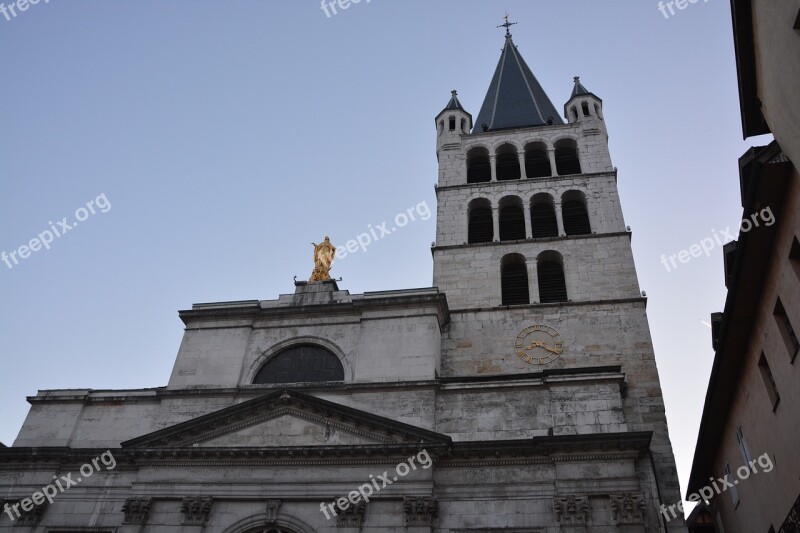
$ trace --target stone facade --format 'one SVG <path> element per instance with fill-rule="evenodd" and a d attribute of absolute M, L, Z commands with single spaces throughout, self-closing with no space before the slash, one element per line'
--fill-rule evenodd
<path fill-rule="evenodd" d="M 179 314 L 187 327 L 167 386 L 140 390 L 45 390 L 30 398 L 31 410 L 12 448 L 0 449 L 0 494 L 11 503 L 0 519 L 0 530 L 38 531 L 263 533 L 362 532 L 521 533 L 686 531 L 681 518 L 666 522 L 660 512 L 661 502 L 677 502 L 680 497 L 643 297 L 640 292 L 609 153 L 600 99 L 584 93 L 567 102 L 570 123 L 468 134 L 473 119 L 456 103 L 437 118 L 440 169 L 433 288 L 351 294 L 333 282 L 296 283 L 295 292 L 272 300 L 200 304 Z M 531 239 L 531 219 L 526 217 L 526 239 L 467 245 L 467 205 L 475 198 L 487 199 L 496 210 L 504 198 L 516 195 L 527 206 L 534 194 L 550 193 L 558 214 L 558 236 Z M 477 146 L 492 153 L 502 145 L 514 145 L 524 166 L 524 151 L 531 142 L 546 148 L 556 170 L 555 147 L 567 139 L 577 148 L 581 174 L 466 184 L 466 155 Z M 342 381 L 258 383 L 260 372 L 291 349 L 309 345 L 324 349 L 342 369 Z M 544 251 L 558 252 L 563 260 L 568 300 L 557 303 L 539 304 L 536 258 Z M 527 258 L 530 303 L 502 306 L 500 262 L 510 252 Z M 592 230 L 590 234 L 566 236 L 561 214 L 562 198 L 584 198 Z M 15 517 L 19 502 L 64 476 L 77 482 L 31 513 Z M 517 348 L 518 334 L 558 330 L 564 349 L 532 339 Z M 530 364 L 518 352 L 542 348 L 559 355 L 547 364 Z M 451 112 L 460 129 L 451 131 L 444 125 Z M 586 103 L 586 115 L 569 111 Z"/>

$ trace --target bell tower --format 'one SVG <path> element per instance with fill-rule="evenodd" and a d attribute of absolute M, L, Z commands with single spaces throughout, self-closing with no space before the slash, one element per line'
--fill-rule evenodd
<path fill-rule="evenodd" d="M 617 172 L 611 161 L 602 99 L 587 89 L 578 76 L 560 114 L 518 49 L 506 24 L 505 44 L 475 123 L 454 92 L 446 108 L 436 117 L 438 169 L 436 240 L 432 248 L 434 262 L 433 285 L 446 294 L 452 319 L 442 339 L 441 373 L 449 379 L 469 378 L 478 383 L 495 381 L 508 387 L 499 403 L 507 408 L 511 420 L 535 434 L 559 436 L 616 433 L 625 436 L 651 434 L 650 449 L 653 461 L 639 460 L 634 477 L 613 481 L 632 490 L 647 502 L 647 531 L 661 531 L 657 511 L 660 502 L 678 502 L 680 495 L 646 312 L 646 299 L 640 290 L 631 247 L 632 235 L 624 221 L 617 186 Z M 515 386 L 529 395 L 549 394 L 550 410 L 541 406 L 509 407 Z M 581 390 L 567 392 L 544 376 L 581 376 Z M 563 481 L 579 494 L 592 493 L 591 479 Z M 610 397 L 601 399 L 597 386 L 615 381 L 620 389 Z M 575 398 L 581 415 L 562 415 L 560 405 L 572 405 Z M 619 402 L 614 414 L 596 412 L 609 402 Z M 686 531 L 682 520 L 674 520 L 664 529 Z M 557 486 L 564 480 L 556 479 L 556 495 L 568 491 Z M 483 403 L 475 413 L 488 409 Z"/>
<path fill-rule="evenodd" d="M 491 307 L 638 297 L 640 292 L 634 271 L 628 236 L 619 203 L 615 172 L 608 152 L 608 137 L 602 111 L 602 100 L 586 89 L 575 77 L 575 87 L 564 107 L 566 124 L 528 66 L 508 32 L 498 65 L 475 123 L 454 92 L 444 110 L 437 117 L 437 154 L 439 162 L 437 236 L 434 248 L 434 284 L 446 292 L 452 308 Z M 602 279 L 594 279 L 598 261 L 608 255 L 619 261 L 614 268 L 604 268 Z"/>

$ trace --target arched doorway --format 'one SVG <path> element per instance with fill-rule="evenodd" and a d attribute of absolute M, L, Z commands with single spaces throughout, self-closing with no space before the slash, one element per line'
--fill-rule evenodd
<path fill-rule="evenodd" d="M 261 526 L 246 530 L 244 533 L 299 533 L 294 530 L 289 529 L 281 527 L 267 526 Z"/>

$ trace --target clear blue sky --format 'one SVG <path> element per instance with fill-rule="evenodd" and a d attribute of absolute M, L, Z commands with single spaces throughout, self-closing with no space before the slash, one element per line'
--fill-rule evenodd
<path fill-rule="evenodd" d="M 311 243 L 328 233 L 337 245 L 423 201 L 435 209 L 434 184 L 437 178 L 434 118 L 456 88 L 465 107 L 476 116 L 503 45 L 502 16 L 507 9 L 515 21 L 515 42 L 558 108 L 569 97 L 574 74 L 603 99 L 626 221 L 632 228 L 634 250 L 641 286 L 649 295 L 648 310 L 682 487 L 687 481 L 712 358 L 710 330 L 700 322 L 725 303 L 720 248 L 669 273 L 659 262 L 662 254 L 674 254 L 729 226 L 737 227 L 739 215 L 737 159 L 746 148 L 769 139 L 742 142 L 728 1 L 697 2 L 666 20 L 653 0 L 591 1 L 364 0 L 328 19 L 317 0 L 266 1 L 150 0 L 102 2 L 52 0 L 34 5 L 8 22 L 0 16 L 0 251 L 13 251 L 102 193 L 112 208 L 94 215 L 10 269 L 0 262 L 1 310 L 0 441 L 11 445 L 28 411 L 25 397 L 48 388 L 136 388 L 166 385 L 183 332 L 176 312 L 198 302 L 273 298 L 293 291 L 292 278 L 310 275 Z M 435 218 L 418 222 L 335 264 L 334 272 L 350 292 L 430 286 Z"/>

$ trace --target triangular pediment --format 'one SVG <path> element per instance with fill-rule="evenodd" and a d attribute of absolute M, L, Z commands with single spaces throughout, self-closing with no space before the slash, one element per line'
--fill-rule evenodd
<path fill-rule="evenodd" d="M 123 443 L 123 448 L 178 448 L 189 447 L 212 448 L 269 448 L 391 445 L 450 442 L 450 438 L 444 435 L 344 406 L 295 391 L 281 390 L 205 415 Z"/>
<path fill-rule="evenodd" d="M 312 415 L 300 410 L 289 408 L 268 414 L 264 417 L 247 420 L 229 427 L 225 427 L 207 434 L 203 434 L 192 440 L 191 444 L 202 447 L 280 447 L 326 445 L 363 445 L 392 443 L 396 441 L 378 433 L 374 434 L 350 425 Z"/>

